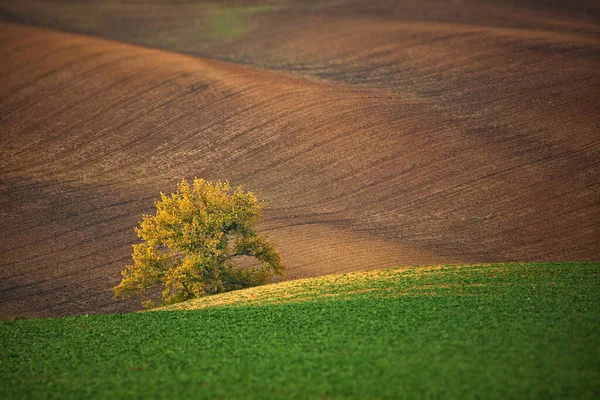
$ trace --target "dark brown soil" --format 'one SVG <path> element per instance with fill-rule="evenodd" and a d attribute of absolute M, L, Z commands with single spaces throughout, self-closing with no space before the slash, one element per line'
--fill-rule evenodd
<path fill-rule="evenodd" d="M 226 179 L 252 190 L 271 204 L 261 226 L 279 242 L 290 279 L 338 272 L 405 265 L 530 260 L 600 260 L 600 186 L 600 50 L 598 8 L 593 2 L 465 2 L 462 8 L 431 2 L 346 1 L 314 4 L 308 2 L 269 8 L 267 1 L 249 17 L 227 17 L 247 26 L 241 31 L 215 32 L 198 23 L 223 10 L 187 2 L 176 6 L 159 1 L 142 13 L 136 3 L 85 3 L 68 14 L 62 6 L 45 2 L 1 3 L 0 54 L 0 318 L 22 315 L 45 316 L 131 311 L 139 307 L 137 301 L 117 302 L 110 296 L 136 240 L 133 228 L 144 213 L 150 213 L 159 192 L 171 192 L 182 178 Z M 84 33 L 120 41 L 56 32 L 45 28 Z M 236 11 L 250 2 L 236 2 Z"/>

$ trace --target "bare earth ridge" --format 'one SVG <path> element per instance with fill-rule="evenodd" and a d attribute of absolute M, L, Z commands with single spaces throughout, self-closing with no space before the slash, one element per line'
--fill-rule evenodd
<path fill-rule="evenodd" d="M 469 1 L 464 13 L 434 11 L 435 2 L 371 2 L 369 7 L 350 1 L 325 3 L 312 10 L 308 2 L 250 8 L 250 2 L 236 2 L 242 16 L 226 15 L 246 27 L 234 32 L 183 22 L 166 26 L 177 17 L 202 20 L 226 11 L 187 4 L 179 9 L 159 3 L 142 15 L 124 4 L 93 8 L 97 2 L 84 3 L 68 20 L 50 16 L 63 14 L 59 5 L 42 2 L 0 3 L 0 96 L 0 319 L 20 315 L 46 316 L 130 311 L 139 308 L 138 301 L 113 301 L 111 289 L 120 279 L 119 271 L 129 262 L 135 226 L 143 213 L 150 213 L 159 191 L 171 192 L 182 178 L 227 179 L 255 192 L 270 204 L 261 227 L 278 241 L 291 279 L 341 272 L 407 265 L 528 260 L 600 260 L 600 163 L 600 46 L 597 9 L 582 2 L 561 9 L 558 2 L 541 10 L 530 7 L 505 8 L 492 1 L 475 8 Z M 118 15 L 129 16 L 128 29 L 109 28 Z M 98 36 L 61 33 L 49 28 Z M 197 33 L 182 29 L 199 26 Z"/>

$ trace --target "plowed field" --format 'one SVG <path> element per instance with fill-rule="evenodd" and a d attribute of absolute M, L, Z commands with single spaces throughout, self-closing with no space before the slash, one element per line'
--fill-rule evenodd
<path fill-rule="evenodd" d="M 0 151 L 0 318 L 18 315 L 49 316 L 132 311 L 139 303 L 113 301 L 111 289 L 118 281 L 136 238 L 133 229 L 143 213 L 150 213 L 159 192 L 171 192 L 182 178 L 227 179 L 252 191 L 270 204 L 261 227 L 279 242 L 289 279 L 381 267 L 445 263 L 529 260 L 600 260 L 600 74 L 599 8 L 592 2 L 530 2 L 509 7 L 500 2 L 464 2 L 463 7 L 433 2 L 300 2 L 172 3 L 87 2 L 77 7 L 41 2 L 0 2 Z"/>

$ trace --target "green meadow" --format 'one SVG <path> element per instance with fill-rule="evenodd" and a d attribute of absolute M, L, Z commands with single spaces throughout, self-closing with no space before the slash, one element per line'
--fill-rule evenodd
<path fill-rule="evenodd" d="M 119 315 L 102 315 L 5 321 L 0 322 L 0 399 L 82 398 L 249 399 L 426 398 L 461 399 L 591 399 L 600 397 L 600 263 L 521 263 L 509 264 L 429 267 L 383 270 L 292 281 L 213 296 L 156 311 Z"/>

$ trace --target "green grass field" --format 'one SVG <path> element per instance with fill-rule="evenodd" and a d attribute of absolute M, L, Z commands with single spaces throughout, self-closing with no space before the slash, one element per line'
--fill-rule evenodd
<path fill-rule="evenodd" d="M 361 398 L 544 399 L 599 398 L 600 386 L 600 263 L 530 263 L 477 266 L 454 266 L 377 271 L 289 282 L 220 295 L 180 305 L 188 310 L 171 310 L 130 314 L 8 321 L 0 322 L 0 398 L 171 398 Z"/>

